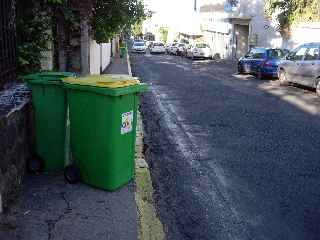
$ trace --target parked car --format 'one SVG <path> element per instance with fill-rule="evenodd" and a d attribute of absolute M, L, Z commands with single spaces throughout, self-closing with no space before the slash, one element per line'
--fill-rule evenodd
<path fill-rule="evenodd" d="M 170 46 L 169 53 L 170 54 L 176 55 L 177 53 L 178 47 L 178 43 L 174 43 Z"/>
<path fill-rule="evenodd" d="M 132 52 L 141 53 L 146 53 L 146 46 L 144 41 L 137 41 L 139 42 L 134 42 L 132 48 Z"/>
<path fill-rule="evenodd" d="M 198 43 L 190 45 L 189 45 L 187 49 L 187 53 L 186 56 L 192 58 L 192 59 L 201 58 L 212 58 L 212 51 L 208 44 L 202 43 Z"/>
<path fill-rule="evenodd" d="M 192 52 L 193 46 L 194 45 L 190 44 L 186 47 L 185 51 L 185 55 L 187 58 L 191 58 L 192 56 Z"/>
<path fill-rule="evenodd" d="M 281 60 L 285 57 L 286 51 L 281 49 L 269 48 L 253 48 L 243 57 L 239 59 L 238 64 L 238 71 L 240 74 L 247 73 L 256 75 L 258 78 L 273 77 L 277 77 L 278 66 Z"/>
<path fill-rule="evenodd" d="M 188 43 L 189 44 L 185 44 L 184 51 L 183 50 L 182 56 L 183 56 L 187 57 L 187 52 L 188 48 L 192 45 Z"/>
<path fill-rule="evenodd" d="M 150 51 L 151 55 L 153 53 L 165 53 L 166 51 L 164 44 L 160 42 L 154 42 L 150 47 Z"/>
<path fill-rule="evenodd" d="M 184 56 L 185 48 L 186 48 L 186 44 L 184 43 L 179 43 L 177 46 L 176 55 L 182 56 L 183 54 Z"/>
<path fill-rule="evenodd" d="M 172 43 L 167 43 L 165 47 L 167 55 L 168 54 L 170 54 L 170 50 Z"/>
<path fill-rule="evenodd" d="M 288 54 L 285 58 L 279 65 L 278 72 L 279 80 L 281 85 L 286 85 L 292 82 L 311 87 L 316 89 L 317 94 L 320 96 L 320 42 L 318 43 L 312 43 L 304 44 L 295 49 Z"/>
<path fill-rule="evenodd" d="M 152 46 L 153 42 L 154 41 L 146 41 L 146 48 L 150 48 Z"/>

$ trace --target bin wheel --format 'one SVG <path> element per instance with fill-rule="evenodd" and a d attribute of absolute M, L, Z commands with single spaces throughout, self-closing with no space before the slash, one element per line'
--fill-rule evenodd
<path fill-rule="evenodd" d="M 75 184 L 75 183 L 79 182 L 80 178 L 78 170 L 74 165 L 69 165 L 65 167 L 64 172 L 64 176 L 67 182 L 71 184 Z"/>
<path fill-rule="evenodd" d="M 39 175 L 43 172 L 44 167 L 44 163 L 42 159 L 38 156 L 34 155 L 36 156 L 33 156 L 27 160 L 27 168 L 28 172 L 32 174 Z"/>

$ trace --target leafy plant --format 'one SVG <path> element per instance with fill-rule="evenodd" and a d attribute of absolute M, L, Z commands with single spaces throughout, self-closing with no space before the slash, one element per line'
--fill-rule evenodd
<path fill-rule="evenodd" d="M 310 21 L 320 21 L 319 7 L 319 3 L 320 4 L 318 0 L 268 0 L 266 4 L 266 13 L 269 15 L 276 14 L 279 25 L 279 30 L 284 37 L 287 37 L 290 33 L 290 29 L 292 25 L 299 22 Z"/>
<path fill-rule="evenodd" d="M 96 4 L 94 9 L 93 16 L 91 23 L 94 33 L 95 39 L 98 43 L 102 42 L 106 42 L 110 40 L 116 34 L 124 30 L 129 30 L 133 26 L 148 17 L 150 14 L 145 8 L 142 0 L 97 0 Z"/>
<path fill-rule="evenodd" d="M 58 19 L 63 21 L 66 31 L 63 37 L 63 44 L 70 44 L 67 37 L 70 31 L 79 31 L 80 27 L 80 17 L 87 17 L 91 26 L 92 34 L 94 38 L 98 43 L 107 42 L 117 34 L 125 30 L 130 31 L 131 27 L 137 24 L 150 15 L 150 14 L 145 8 L 142 0 L 80 0 L 76 1 L 64 0 L 35 0 L 29 1 L 21 0 L 17 0 L 17 29 L 18 51 L 18 74 L 21 75 L 31 72 L 39 71 L 41 67 L 42 52 L 48 50 L 48 43 L 52 41 L 57 42 L 61 39 L 61 35 L 57 34 L 55 30 Z"/>
<path fill-rule="evenodd" d="M 166 27 L 161 27 L 160 26 L 159 31 L 161 35 L 161 41 L 165 43 L 167 43 L 168 33 L 168 28 Z"/>
<path fill-rule="evenodd" d="M 52 23 L 51 18 L 43 8 L 43 5 L 34 1 L 26 1 L 20 0 L 17 4 L 18 7 L 17 12 L 17 20 L 16 24 L 17 32 L 17 40 L 18 44 L 17 48 L 18 58 L 18 74 L 25 74 L 31 72 L 35 70 L 39 70 L 41 66 L 41 52 L 48 49 L 48 41 L 52 41 L 52 35 L 50 31 Z"/>
<path fill-rule="evenodd" d="M 143 23 L 144 22 L 140 21 L 132 25 L 132 34 L 133 32 L 134 36 L 137 36 L 142 37 L 143 33 Z"/>

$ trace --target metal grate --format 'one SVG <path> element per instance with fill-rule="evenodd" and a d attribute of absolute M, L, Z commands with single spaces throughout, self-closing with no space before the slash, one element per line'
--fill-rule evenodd
<path fill-rule="evenodd" d="M 16 40 L 15 19 L 15 0 L 0 0 L 0 90 L 6 84 L 16 80 Z"/>

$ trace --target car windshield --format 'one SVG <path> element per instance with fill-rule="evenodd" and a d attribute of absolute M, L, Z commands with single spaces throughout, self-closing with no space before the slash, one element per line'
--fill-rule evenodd
<path fill-rule="evenodd" d="M 246 56 L 246 58 L 250 58 L 259 59 L 264 58 L 266 51 L 267 50 L 259 48 L 255 48 L 251 50 Z"/>
<path fill-rule="evenodd" d="M 138 42 L 134 43 L 134 46 L 144 46 L 144 43 L 142 42 Z"/>
<path fill-rule="evenodd" d="M 179 44 L 179 47 L 181 47 L 185 46 L 185 44 Z"/>
<path fill-rule="evenodd" d="M 196 47 L 199 48 L 207 48 L 210 47 L 206 44 L 196 44 Z"/>
<path fill-rule="evenodd" d="M 285 53 L 280 49 L 271 49 L 269 50 L 268 50 L 267 54 L 269 59 L 280 59 L 284 57 L 285 55 Z"/>
<path fill-rule="evenodd" d="M 160 46 L 161 47 L 165 45 L 161 43 L 160 43 L 154 43 L 153 46 Z"/>

